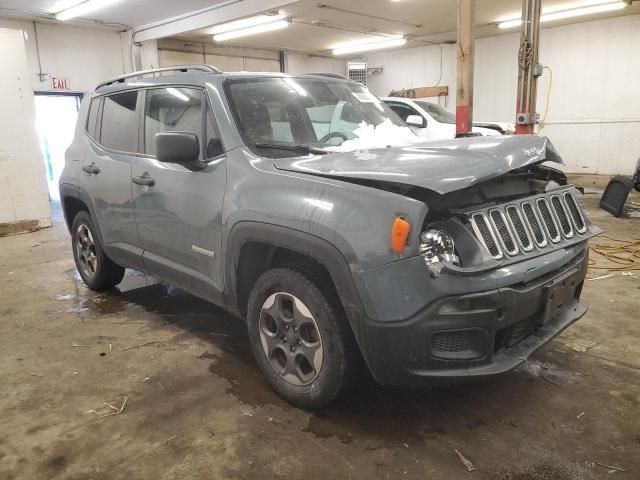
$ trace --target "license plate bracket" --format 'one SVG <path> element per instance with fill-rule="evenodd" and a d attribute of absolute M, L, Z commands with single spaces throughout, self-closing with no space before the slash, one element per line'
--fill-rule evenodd
<path fill-rule="evenodd" d="M 577 284 L 575 276 L 578 272 L 577 269 L 573 269 L 561 276 L 555 278 L 544 286 L 543 301 L 543 305 L 544 311 L 542 317 L 542 325 L 556 318 L 561 313 L 575 302 L 575 293 Z"/>

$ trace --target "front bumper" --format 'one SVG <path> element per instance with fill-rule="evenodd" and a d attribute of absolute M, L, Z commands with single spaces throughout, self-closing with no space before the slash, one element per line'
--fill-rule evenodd
<path fill-rule="evenodd" d="M 533 279 L 492 289 L 437 298 L 407 320 L 396 322 L 384 322 L 362 319 L 355 332 L 365 359 L 375 379 L 385 385 L 413 385 L 455 382 L 462 379 L 498 374 L 513 369 L 522 363 L 533 353 L 585 314 L 587 309 L 579 300 L 588 264 L 588 250 L 585 244 L 575 256 L 561 266 Z M 469 285 L 473 285 L 473 278 L 468 278 Z"/>

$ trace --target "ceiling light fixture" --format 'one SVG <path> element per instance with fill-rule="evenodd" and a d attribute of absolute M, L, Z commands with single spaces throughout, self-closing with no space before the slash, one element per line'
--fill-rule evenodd
<path fill-rule="evenodd" d="M 219 34 L 231 31 L 242 29 L 259 25 L 271 23 L 285 18 L 284 15 L 278 15 L 258 15 L 234 21 L 229 22 L 214 26 L 209 31 L 210 34 Z"/>
<path fill-rule="evenodd" d="M 587 6 L 583 6 L 576 8 L 569 8 L 561 10 L 543 11 L 540 18 L 541 22 L 551 21 L 605 12 L 619 10 L 627 6 L 627 4 L 619 0 L 612 0 L 607 2 L 600 2 L 594 5 L 590 2 L 593 5 Z M 498 28 L 505 29 L 516 27 L 521 25 L 522 21 L 520 17 L 517 18 L 505 19 L 498 24 Z"/>
<path fill-rule="evenodd" d="M 81 16 L 92 11 L 100 9 L 122 0 L 87 0 L 83 2 L 65 9 L 55 15 L 55 19 L 62 21 Z"/>
<path fill-rule="evenodd" d="M 213 34 L 213 40 L 219 42 L 231 39 L 267 32 L 283 29 L 289 26 L 290 22 L 289 20 L 277 19 L 279 20 L 272 21 L 268 23 L 263 23 L 251 26 L 248 26 L 240 28 L 235 28 L 232 30 L 226 30 L 220 33 Z"/>
<path fill-rule="evenodd" d="M 383 40 L 378 40 L 338 45 L 333 48 L 333 55 L 342 55 L 367 51 L 390 48 L 401 46 L 407 43 L 407 39 L 402 36 L 396 36 L 394 37 L 389 37 Z"/>

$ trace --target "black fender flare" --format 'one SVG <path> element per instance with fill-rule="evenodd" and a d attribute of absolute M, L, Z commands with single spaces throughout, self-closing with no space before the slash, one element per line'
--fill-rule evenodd
<path fill-rule="evenodd" d="M 240 309 L 238 303 L 238 269 L 240 262 L 240 256 L 243 246 L 250 242 L 260 242 L 278 248 L 284 248 L 309 257 L 313 259 L 326 268 L 334 285 L 352 328 L 363 310 L 361 300 L 355 285 L 349 265 L 344 255 L 331 243 L 321 238 L 305 232 L 272 224 L 250 221 L 241 221 L 234 225 L 227 239 L 226 258 L 224 270 L 226 290 L 225 295 L 225 301 L 227 309 L 240 316 Z M 355 257 L 354 252 L 348 252 L 349 257 Z"/>
<path fill-rule="evenodd" d="M 94 228 L 99 238 L 101 245 L 104 245 L 104 243 L 99 224 L 96 220 L 96 214 L 95 216 L 93 201 L 87 191 L 75 184 L 62 183 L 59 188 L 62 207 L 64 216 L 69 231 L 70 233 L 74 218 L 67 218 L 67 212 L 64 206 L 65 199 L 74 198 L 85 204 L 93 221 Z"/>

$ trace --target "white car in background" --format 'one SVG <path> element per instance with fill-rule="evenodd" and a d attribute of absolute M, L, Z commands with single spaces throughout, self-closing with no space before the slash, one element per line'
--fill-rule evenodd
<path fill-rule="evenodd" d="M 430 102 L 399 97 L 380 97 L 419 137 L 428 140 L 438 140 L 455 138 L 456 132 L 456 122 L 455 115 L 442 107 Z M 498 122 L 474 122 L 472 131 L 485 136 L 494 136 L 512 133 L 514 128 L 513 124 Z"/>

